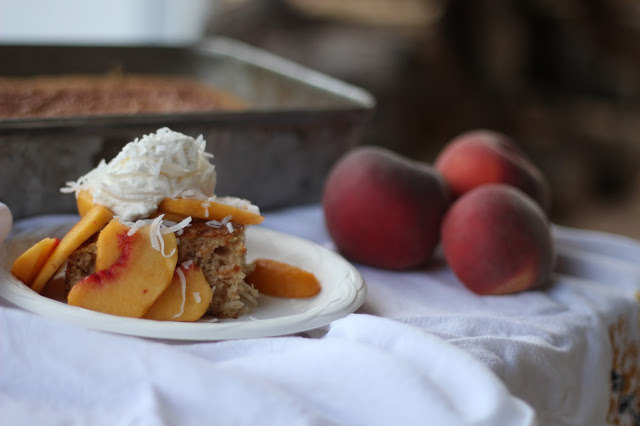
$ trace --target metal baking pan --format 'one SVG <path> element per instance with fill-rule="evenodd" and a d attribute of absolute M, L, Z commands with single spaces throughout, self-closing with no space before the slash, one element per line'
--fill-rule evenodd
<path fill-rule="evenodd" d="M 373 97 L 364 90 L 237 41 L 216 36 L 192 46 L 34 46 L 0 45 L 0 75 L 11 76 L 53 75 L 75 73 L 104 73 L 116 69 L 123 72 L 193 77 L 231 92 L 249 103 L 249 109 L 240 111 L 189 113 L 0 120 L 0 200 L 9 206 L 16 218 L 51 213 L 75 213 L 75 197 L 58 191 L 66 182 L 76 179 L 94 167 L 103 158 L 110 161 L 127 142 L 165 126 L 195 137 L 202 134 L 207 141 L 207 150 L 212 153 L 218 176 L 216 194 L 237 196 L 249 199 L 264 210 L 319 201 L 326 174 L 336 159 L 361 140 L 362 131 L 375 105 Z"/>

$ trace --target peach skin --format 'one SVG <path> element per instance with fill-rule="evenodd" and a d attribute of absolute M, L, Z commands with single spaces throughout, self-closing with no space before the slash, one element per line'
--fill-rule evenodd
<path fill-rule="evenodd" d="M 548 211 L 550 203 L 550 189 L 546 178 L 542 173 L 508 137 L 502 134 L 486 130 L 478 130 L 465 133 L 451 140 L 438 155 L 434 164 L 435 168 L 441 172 L 450 188 L 455 198 L 481 185 L 489 183 L 504 183 L 518 188 L 536 200 L 543 210 Z"/>
<path fill-rule="evenodd" d="M 138 318 L 142 316 L 171 283 L 177 261 L 177 243 L 174 233 L 163 234 L 165 253 L 153 248 L 150 239 L 150 224 L 139 229 L 132 236 L 125 230 L 105 234 L 104 238 L 111 239 L 111 246 L 119 246 L 120 250 L 119 258 L 107 269 L 95 272 L 76 283 L 70 290 L 67 302 L 71 305 L 115 315 Z"/>
<path fill-rule="evenodd" d="M 446 261 L 460 281 L 473 292 L 481 295 L 515 293 L 540 286 L 549 282 L 554 262 L 554 249 L 548 220 L 540 207 L 534 200 L 518 189 L 504 184 L 487 184 L 463 194 L 450 208 L 444 218 L 442 228 L 442 245 Z"/>
<path fill-rule="evenodd" d="M 347 257 L 355 261 L 381 268 L 400 270 L 420 266 L 430 259 L 439 241 L 439 232 L 441 220 L 449 203 L 448 191 L 440 174 L 428 165 L 411 160 L 384 148 L 368 146 L 363 146 L 354 149 L 341 158 L 331 171 L 326 182 L 323 197 L 323 203 L 326 226 L 338 249 Z"/>

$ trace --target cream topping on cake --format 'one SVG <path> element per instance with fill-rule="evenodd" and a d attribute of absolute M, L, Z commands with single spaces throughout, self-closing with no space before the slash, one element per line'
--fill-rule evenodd
<path fill-rule="evenodd" d="M 162 127 L 155 133 L 145 135 L 127 144 L 118 155 L 109 162 L 101 161 L 97 167 L 74 182 L 68 182 L 62 192 L 77 192 L 87 189 L 93 196 L 94 202 L 110 209 L 122 220 L 130 221 L 146 217 L 156 209 L 163 199 L 183 197 L 206 199 L 213 197 L 216 183 L 216 173 L 214 165 L 210 161 L 213 155 L 205 151 L 206 142 L 200 135 L 197 139 Z"/>

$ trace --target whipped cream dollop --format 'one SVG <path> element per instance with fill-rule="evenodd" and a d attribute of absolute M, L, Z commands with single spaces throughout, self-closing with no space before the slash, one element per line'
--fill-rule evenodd
<path fill-rule="evenodd" d="M 74 182 L 69 182 L 60 191 L 77 193 L 86 190 L 92 194 L 94 203 L 104 205 L 122 220 L 131 221 L 147 217 L 156 210 L 160 202 L 166 198 L 195 198 L 205 200 L 215 198 L 216 173 L 214 165 L 210 161 L 214 156 L 206 151 L 206 142 L 202 136 L 195 138 L 162 127 L 155 133 L 145 135 L 127 144 L 115 158 L 108 162 L 102 160 L 97 167 Z"/>

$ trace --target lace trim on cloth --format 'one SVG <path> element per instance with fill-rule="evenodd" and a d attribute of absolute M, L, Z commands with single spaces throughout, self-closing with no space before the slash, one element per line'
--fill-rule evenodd
<path fill-rule="evenodd" d="M 624 316 L 620 316 L 616 322 L 609 326 L 609 335 L 612 351 L 612 364 L 610 380 L 611 385 L 607 420 L 610 425 L 640 425 L 640 341 L 633 337 L 638 335 L 630 328 L 634 327 Z M 640 323 L 635 326 L 640 327 Z"/>

